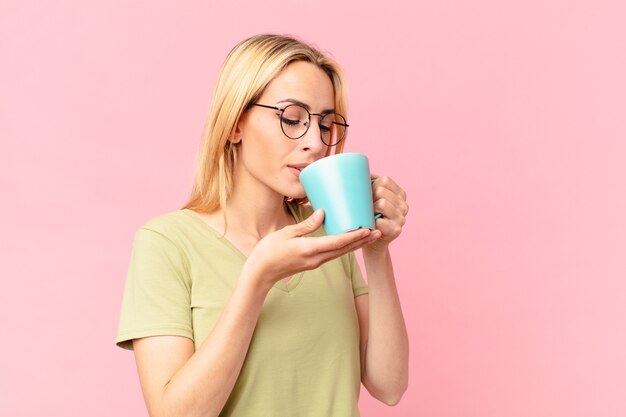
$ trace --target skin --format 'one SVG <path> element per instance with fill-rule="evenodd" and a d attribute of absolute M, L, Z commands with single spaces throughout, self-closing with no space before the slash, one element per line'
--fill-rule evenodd
<path fill-rule="evenodd" d="M 284 137 L 274 110 L 253 106 L 241 119 L 232 140 L 238 146 L 239 158 L 235 171 L 235 188 L 225 208 L 229 219 L 226 237 L 247 256 L 239 281 L 230 299 L 211 333 L 195 352 L 191 339 L 174 336 L 159 336 L 137 339 L 133 341 L 140 382 L 151 417 L 172 416 L 218 416 L 231 392 L 242 366 L 267 293 L 278 280 L 287 281 L 297 272 L 316 268 L 325 262 L 362 247 L 370 293 L 354 299 L 359 321 L 362 383 L 374 397 L 390 405 L 396 404 L 405 392 L 408 381 L 408 339 L 393 274 L 389 245 L 400 233 L 407 213 L 406 194 L 392 179 L 374 174 L 373 190 L 376 210 L 384 215 L 376 221 L 376 231 L 359 230 L 336 236 L 304 237 L 319 228 L 323 220 L 323 211 L 319 210 L 298 225 L 283 203 L 284 196 L 304 197 L 303 187 L 288 165 L 314 162 L 325 155 L 327 148 L 321 141 L 317 118 L 313 115 L 311 126 L 305 136 L 295 141 Z M 312 114 L 333 108 L 334 98 L 331 81 L 323 71 L 310 63 L 296 62 L 287 66 L 268 86 L 258 102 L 283 108 L 282 100 L 295 99 L 309 105 Z M 216 230 L 224 230 L 222 209 L 198 216 Z"/>

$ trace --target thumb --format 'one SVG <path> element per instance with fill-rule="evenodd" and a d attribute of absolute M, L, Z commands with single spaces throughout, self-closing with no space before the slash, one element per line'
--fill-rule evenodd
<path fill-rule="evenodd" d="M 324 212 L 321 208 L 314 211 L 311 216 L 299 223 L 294 226 L 294 230 L 297 235 L 300 236 L 310 233 L 318 229 L 322 224 L 324 217 Z"/>

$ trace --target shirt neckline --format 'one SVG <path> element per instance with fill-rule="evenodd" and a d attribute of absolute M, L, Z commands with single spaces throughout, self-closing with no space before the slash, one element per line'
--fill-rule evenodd
<path fill-rule="evenodd" d="M 248 257 L 240 250 L 230 240 L 220 233 L 213 227 L 207 223 L 194 211 L 186 208 L 184 208 L 180 211 L 195 220 L 196 222 L 201 224 L 203 230 L 207 231 L 228 247 L 241 259 L 244 264 L 247 261 Z M 276 282 L 272 287 L 288 293 L 294 290 L 299 284 L 306 270 L 293 275 L 287 283 L 280 281 Z M 300 221 L 299 217 L 291 203 L 287 203 L 288 208 L 297 223 Z"/>

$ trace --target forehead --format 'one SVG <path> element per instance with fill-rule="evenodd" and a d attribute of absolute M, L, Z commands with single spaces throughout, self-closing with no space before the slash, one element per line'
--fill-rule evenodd
<path fill-rule="evenodd" d="M 273 103 L 289 98 L 298 100 L 309 105 L 314 111 L 318 108 L 334 108 L 334 95 L 332 83 L 329 76 L 322 70 L 313 64 L 306 62 L 297 61 L 289 64 L 283 70 L 277 77 L 272 80 L 263 93 L 260 99 L 269 101 Z"/>

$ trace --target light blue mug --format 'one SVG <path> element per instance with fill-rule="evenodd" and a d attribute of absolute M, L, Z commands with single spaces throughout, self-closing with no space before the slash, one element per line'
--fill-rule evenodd
<path fill-rule="evenodd" d="M 323 226 L 328 235 L 334 235 L 361 228 L 375 229 L 375 220 L 380 214 L 374 215 L 372 190 L 368 159 L 365 155 L 357 153 L 342 153 L 323 158 L 309 165 L 301 171 L 299 178 L 304 188 L 306 194 L 314 209 L 323 208 L 325 213 Z"/>

